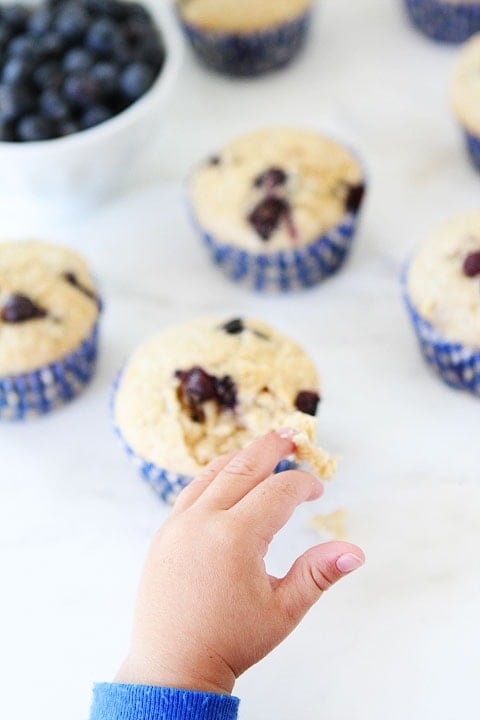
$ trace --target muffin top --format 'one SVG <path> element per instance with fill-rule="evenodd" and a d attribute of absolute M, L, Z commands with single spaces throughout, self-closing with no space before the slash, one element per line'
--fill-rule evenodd
<path fill-rule="evenodd" d="M 192 476 L 217 455 L 242 447 L 254 438 L 282 426 L 286 419 L 295 409 L 314 417 L 319 402 L 317 373 L 312 363 L 299 346 L 264 323 L 254 320 L 202 318 L 170 328 L 141 345 L 123 370 L 115 400 L 115 421 L 125 441 L 143 459 L 172 472 Z"/>
<path fill-rule="evenodd" d="M 422 317 L 433 325 L 447 340 L 474 347 L 480 347 L 480 212 L 471 212 L 454 218 L 435 231 L 421 247 L 411 263 L 408 276 L 408 293 L 416 309 Z"/>
<path fill-rule="evenodd" d="M 340 223 L 347 213 L 358 211 L 365 190 L 359 165 L 350 153 L 340 145 L 311 130 L 277 128 L 260 130 L 244 136 L 226 145 L 220 153 L 210 158 L 193 172 L 190 188 L 194 214 L 200 227 L 220 242 L 231 244 L 255 253 L 270 253 L 307 245 Z"/>
<path fill-rule="evenodd" d="M 0 243 L 0 375 L 6 376 L 29 372 L 59 360 L 74 350 L 89 336 L 98 318 L 99 306 L 93 283 L 85 263 L 78 255 L 68 249 L 39 242 Z"/>
<path fill-rule="evenodd" d="M 480 32 L 471 38 L 462 46 L 455 64 L 451 85 L 451 98 L 453 110 L 463 125 L 473 133 L 480 133 Z"/>
<path fill-rule="evenodd" d="M 294 19 L 306 11 L 312 0 L 241 0 L 241 3 L 236 0 L 177 0 L 177 5 L 180 13 L 184 20 L 200 29 L 212 31 L 248 33 L 248 32 L 265 30 Z"/>

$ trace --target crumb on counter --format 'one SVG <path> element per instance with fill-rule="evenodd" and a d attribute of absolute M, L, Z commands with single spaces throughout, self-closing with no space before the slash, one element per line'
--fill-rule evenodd
<path fill-rule="evenodd" d="M 318 531 L 320 533 L 325 534 L 336 540 L 347 540 L 346 524 L 347 514 L 346 510 L 338 510 L 328 514 L 320 514 L 312 517 L 307 524 L 308 528 Z"/>

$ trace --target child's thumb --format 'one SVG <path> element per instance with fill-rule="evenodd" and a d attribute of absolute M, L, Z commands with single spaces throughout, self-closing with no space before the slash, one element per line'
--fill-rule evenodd
<path fill-rule="evenodd" d="M 331 542 L 313 547 L 296 560 L 289 572 L 278 585 L 276 591 L 281 598 L 281 602 L 287 617 L 291 619 L 292 629 L 301 619 L 322 594 L 341 578 L 362 566 L 365 560 L 362 550 L 354 545 L 342 542 Z"/>

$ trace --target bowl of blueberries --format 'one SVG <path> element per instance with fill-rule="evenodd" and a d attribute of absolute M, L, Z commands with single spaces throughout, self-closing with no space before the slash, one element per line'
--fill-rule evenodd
<path fill-rule="evenodd" d="M 130 0 L 28 0 L 0 3 L 0 194 L 13 200 L 60 205 L 95 201 L 115 191 L 135 168 L 135 164 L 149 149 L 160 130 L 162 115 L 179 70 L 182 52 L 182 41 L 168 3 L 158 1 L 149 5 Z"/>

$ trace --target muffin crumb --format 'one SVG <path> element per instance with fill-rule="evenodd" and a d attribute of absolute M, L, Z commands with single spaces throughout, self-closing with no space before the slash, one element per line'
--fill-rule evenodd
<path fill-rule="evenodd" d="M 301 462 L 306 462 L 317 476 L 326 481 L 332 480 L 337 470 L 337 458 L 332 456 L 321 448 L 315 445 L 315 439 L 317 426 L 317 422 L 315 418 L 300 412 L 295 412 L 286 418 L 285 425 L 294 428 L 297 432 L 292 439 L 295 446 L 295 457 Z"/>

